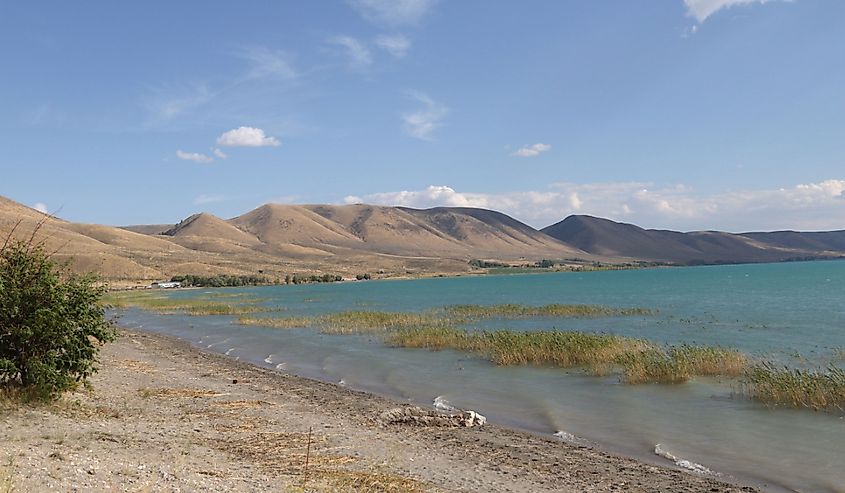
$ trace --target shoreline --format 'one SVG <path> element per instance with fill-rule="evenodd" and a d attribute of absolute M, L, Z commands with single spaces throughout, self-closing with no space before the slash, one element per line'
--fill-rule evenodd
<path fill-rule="evenodd" d="M 758 489 L 659 465 L 494 424 L 471 428 L 387 424 L 378 418 L 389 409 L 412 407 L 395 400 L 238 361 L 221 354 L 203 351 L 184 340 L 161 334 L 121 329 L 121 338 L 102 349 L 100 372 L 92 377 L 93 392 L 79 391 L 46 408 L 28 407 L 0 412 L 4 425 L 0 430 L 3 442 L 11 445 L 0 459 L 18 490 L 79 488 L 97 490 L 109 488 L 204 489 L 219 491 L 243 491 L 280 487 L 294 492 L 303 482 L 304 432 L 314 429 L 313 468 L 307 479 L 308 490 L 341 491 L 665 491 L 752 492 Z"/>

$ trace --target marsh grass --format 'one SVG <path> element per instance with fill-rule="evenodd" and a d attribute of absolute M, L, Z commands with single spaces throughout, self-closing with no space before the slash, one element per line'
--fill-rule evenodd
<path fill-rule="evenodd" d="M 323 315 L 315 318 L 315 326 L 319 327 L 322 332 L 336 334 L 347 334 L 377 332 L 382 332 L 397 329 L 420 327 L 444 327 L 453 325 L 462 321 L 432 312 L 417 313 L 413 312 L 349 311 Z"/>
<path fill-rule="evenodd" d="M 259 317 L 241 316 L 234 322 L 241 325 L 253 325 L 277 328 L 289 328 L 314 327 L 327 334 L 360 334 L 386 332 L 399 329 L 421 327 L 446 327 L 456 323 L 456 319 L 446 318 L 433 312 L 415 313 L 367 311 L 346 311 L 311 317 L 289 317 L 283 316 Z"/>
<path fill-rule="evenodd" d="M 234 315 L 275 311 L 280 309 L 257 306 L 263 299 L 252 297 L 246 294 L 241 295 L 234 293 L 211 293 L 195 298 L 174 298 L 155 292 L 143 291 L 145 292 L 118 292 L 110 293 L 104 298 L 104 302 L 114 308 L 140 308 L 163 314 L 178 314 L 196 316 L 219 315 Z M 231 298 L 231 302 L 225 301 Z"/>
<path fill-rule="evenodd" d="M 314 322 L 313 318 L 303 317 L 266 317 L 240 316 L 233 322 L 239 325 L 258 326 L 283 329 L 302 328 L 310 327 Z"/>
<path fill-rule="evenodd" d="M 771 363 L 762 363 L 750 367 L 746 372 L 745 379 L 741 388 L 741 393 L 775 408 L 780 406 L 806 408 L 821 411 L 845 411 L 845 370 L 839 367 L 831 366 L 825 370 L 816 370 L 779 367 Z"/>
<path fill-rule="evenodd" d="M 564 331 L 539 331 L 523 332 L 507 330 L 489 331 L 472 331 L 446 327 L 405 328 L 386 334 L 385 342 L 391 346 L 435 350 L 452 349 L 476 354 L 499 366 L 533 365 L 566 368 L 583 368 L 592 375 L 606 375 L 617 371 L 623 381 L 630 384 L 653 383 L 682 383 L 694 376 L 739 376 L 744 370 L 747 359 L 741 352 L 726 348 L 683 345 L 678 347 L 662 347 L 647 341 L 615 335 Z"/>
<path fill-rule="evenodd" d="M 450 316 L 474 320 L 486 318 L 522 318 L 541 317 L 574 318 L 620 317 L 629 316 L 646 316 L 653 315 L 657 311 L 641 308 L 617 308 L 598 305 L 572 304 L 551 304 L 540 306 L 532 306 L 517 304 L 483 305 L 466 304 L 449 306 L 443 310 Z"/>

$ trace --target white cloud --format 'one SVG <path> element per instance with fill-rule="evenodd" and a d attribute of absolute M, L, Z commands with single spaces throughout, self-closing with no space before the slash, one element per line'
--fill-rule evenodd
<path fill-rule="evenodd" d="M 345 198 L 344 203 L 366 203 L 424 208 L 438 206 L 455 206 L 488 208 L 501 211 L 536 227 L 543 227 L 554 223 L 571 214 L 587 214 L 635 224 L 645 227 L 691 230 L 713 229 L 735 231 L 792 229 L 803 230 L 826 230 L 845 229 L 845 180 L 832 179 L 816 183 L 802 184 L 780 189 L 762 189 L 701 194 L 683 185 L 653 188 L 652 184 L 640 182 L 598 183 L 586 184 L 558 183 L 543 191 L 519 191 L 493 194 L 487 193 L 459 192 L 449 186 L 431 186 L 423 190 L 376 193 Z"/>
<path fill-rule="evenodd" d="M 202 194 L 198 196 L 193 201 L 194 205 L 202 205 L 211 203 L 220 202 L 226 200 L 226 197 L 222 195 L 208 194 Z"/>
<path fill-rule="evenodd" d="M 284 51 L 274 51 L 270 50 L 265 47 L 251 47 L 240 51 L 239 56 L 248 61 L 250 65 L 250 69 L 246 76 L 248 78 L 275 77 L 287 80 L 292 80 L 299 77 L 298 71 L 293 67 L 291 55 Z"/>
<path fill-rule="evenodd" d="M 339 46 L 343 49 L 346 56 L 348 57 L 350 66 L 354 68 L 362 68 L 372 64 L 372 56 L 369 49 L 361 42 L 354 37 L 341 35 L 333 37 L 328 40 L 329 43 Z"/>
<path fill-rule="evenodd" d="M 217 145 L 225 147 L 254 147 L 279 146 L 280 142 L 275 138 L 271 136 L 266 136 L 263 129 L 244 126 L 230 130 L 224 133 L 217 138 Z"/>
<path fill-rule="evenodd" d="M 48 208 L 46 204 L 42 202 L 38 202 L 33 205 L 33 209 L 34 209 L 44 214 L 49 214 L 49 212 Z"/>
<path fill-rule="evenodd" d="M 433 9 L 439 0 L 348 0 L 349 4 L 366 20 L 378 24 L 392 26 L 416 24 Z"/>
<path fill-rule="evenodd" d="M 741 5 L 760 4 L 765 4 L 774 0 L 683 0 L 687 10 L 687 15 L 696 19 L 699 23 L 704 22 L 707 18 L 720 10 Z M 792 0 L 783 0 L 787 2 Z"/>
<path fill-rule="evenodd" d="M 410 40 L 406 37 L 400 34 L 391 36 L 383 35 L 377 37 L 374 41 L 377 46 L 397 58 L 403 58 L 407 53 L 410 48 L 411 44 Z"/>
<path fill-rule="evenodd" d="M 442 125 L 442 121 L 450 110 L 444 105 L 435 101 L 425 94 L 415 91 L 409 91 L 408 95 L 424 106 L 416 111 L 406 113 L 402 115 L 403 125 L 404 131 L 411 136 L 423 140 L 433 140 L 432 133 Z"/>
<path fill-rule="evenodd" d="M 552 146 L 548 144 L 539 143 L 531 145 L 525 146 L 519 149 L 511 154 L 512 156 L 523 157 L 533 157 L 537 156 L 542 153 L 551 150 Z"/>
<path fill-rule="evenodd" d="M 177 150 L 176 154 L 179 159 L 201 163 L 205 164 L 213 162 L 214 160 L 213 158 L 207 155 L 199 153 L 187 152 L 181 150 Z"/>
<path fill-rule="evenodd" d="M 228 155 L 224 153 L 225 152 L 218 148 L 213 148 L 212 151 L 215 155 L 216 156 L 221 159 L 225 159 L 229 156 Z"/>

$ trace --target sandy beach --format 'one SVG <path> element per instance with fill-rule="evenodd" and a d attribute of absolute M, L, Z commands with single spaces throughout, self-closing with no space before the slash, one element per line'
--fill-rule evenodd
<path fill-rule="evenodd" d="M 51 406 L 0 407 L 0 491 L 258 491 L 562 491 L 745 492 L 757 490 L 667 467 L 652 465 L 593 449 L 503 428 L 489 423 L 482 427 L 418 426 L 386 422 L 384 412 L 407 405 L 388 399 L 244 364 L 220 355 L 202 352 L 179 340 L 158 335 L 123 331 L 119 340 L 106 346 L 101 353 L 101 371 L 91 379 L 91 389 L 70 394 Z"/>

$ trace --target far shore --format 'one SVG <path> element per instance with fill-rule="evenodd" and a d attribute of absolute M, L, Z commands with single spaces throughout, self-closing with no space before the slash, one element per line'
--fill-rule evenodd
<path fill-rule="evenodd" d="M 0 407 L 0 442 L 0 485 L 6 480 L 16 491 L 85 490 L 336 491 L 530 491 L 753 492 L 757 489 L 656 464 L 650 464 L 591 448 L 489 424 L 473 428 L 397 424 L 385 420 L 385 411 L 412 407 L 386 398 L 246 364 L 218 354 L 200 351 L 186 342 L 163 335 L 122 330 L 120 339 L 102 349 L 100 372 L 91 379 L 92 390 L 76 392 L 49 406 Z"/>

